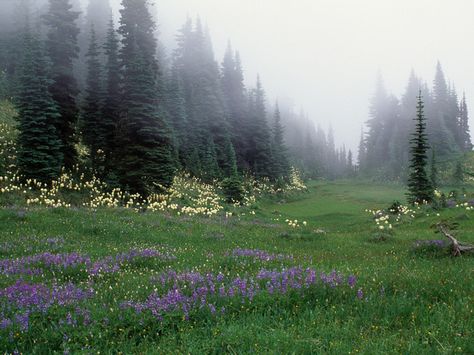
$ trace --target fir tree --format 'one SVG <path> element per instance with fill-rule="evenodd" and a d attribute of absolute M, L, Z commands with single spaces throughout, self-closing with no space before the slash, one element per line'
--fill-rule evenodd
<path fill-rule="evenodd" d="M 439 187 L 438 176 L 438 168 L 436 158 L 435 150 L 433 148 L 431 152 L 430 171 L 430 179 L 432 187 L 435 189 Z"/>
<path fill-rule="evenodd" d="M 21 174 L 24 178 L 37 180 L 47 184 L 59 176 L 62 165 L 61 142 L 58 138 L 58 134 L 56 130 L 57 122 L 60 118 L 56 105 L 48 89 L 50 84 L 49 75 L 49 65 L 47 61 L 39 39 L 27 29 L 24 41 L 24 52 L 19 79 L 19 93 L 17 101 L 19 123 L 18 150 L 18 166 Z"/>
<path fill-rule="evenodd" d="M 252 92 L 249 101 L 250 105 L 249 112 L 251 123 L 248 127 L 252 130 L 249 133 L 249 146 L 247 152 L 247 160 L 254 174 L 259 178 L 272 178 L 272 162 L 271 139 L 270 130 L 267 123 L 265 103 L 265 93 L 259 77 L 258 76 L 256 88 Z"/>
<path fill-rule="evenodd" d="M 169 186 L 172 182 L 175 171 L 174 150 L 172 143 L 172 131 L 167 121 L 160 113 L 160 106 L 165 104 L 158 101 L 158 84 L 159 64 L 156 59 L 156 42 L 154 35 L 155 25 L 149 12 L 146 0 L 123 0 L 119 32 L 122 36 L 122 47 L 120 51 L 120 59 L 123 70 L 123 92 L 121 110 L 123 120 L 120 124 L 123 129 L 120 136 L 119 162 L 120 182 L 125 187 L 131 191 L 146 195 L 160 186 Z"/>
<path fill-rule="evenodd" d="M 78 116 L 78 109 L 76 103 L 76 98 L 78 91 L 76 80 L 73 71 L 73 62 L 78 56 L 77 38 L 79 30 L 75 22 L 79 16 L 78 12 L 73 11 L 69 0 L 49 0 L 49 11 L 44 17 L 45 22 L 48 27 L 47 43 L 47 50 L 52 62 L 52 82 L 49 89 L 55 101 L 57 102 L 61 119 L 56 122 L 56 130 L 61 142 L 61 146 L 65 167 L 69 169 L 73 167 L 77 159 L 77 152 L 75 146 L 77 141 L 76 132 L 76 127 Z"/>
<path fill-rule="evenodd" d="M 117 173 L 116 168 L 118 164 L 116 155 L 117 151 L 117 125 L 119 120 L 121 97 L 120 81 L 121 77 L 119 60 L 118 55 L 118 40 L 113 21 L 110 20 L 107 34 L 107 38 L 103 48 L 105 53 L 106 62 L 104 70 L 105 83 L 103 92 L 102 107 L 102 115 L 101 124 L 103 131 L 104 140 L 103 145 L 105 164 L 105 170 L 104 174 L 111 183 L 116 183 L 116 177 Z"/>
<path fill-rule="evenodd" d="M 275 179 L 287 178 L 290 172 L 290 164 L 288 160 L 287 151 L 284 140 L 284 129 L 281 122 L 281 117 L 279 108 L 277 103 L 275 110 L 274 117 L 272 144 L 273 164 L 273 172 L 272 174 Z"/>
<path fill-rule="evenodd" d="M 458 160 L 456 163 L 453 174 L 453 182 L 457 185 L 462 185 L 464 182 L 464 172 L 463 167 L 462 160 Z"/>
<path fill-rule="evenodd" d="M 417 107 L 416 128 L 411 141 L 411 149 L 410 172 L 408 182 L 408 199 L 410 203 L 416 203 L 431 202 L 433 199 L 433 187 L 427 175 L 426 169 L 427 163 L 427 153 L 428 147 L 426 129 L 426 120 L 424 114 L 424 106 L 421 91 L 419 93 Z"/>
<path fill-rule="evenodd" d="M 81 122 L 82 134 L 84 142 L 88 147 L 90 152 L 90 157 L 93 169 L 102 177 L 104 173 L 104 144 L 106 140 L 106 136 L 108 127 L 103 127 L 102 109 L 101 96 L 102 98 L 101 77 L 101 65 L 99 59 L 100 54 L 95 32 L 94 27 L 91 27 L 90 34 L 89 49 L 87 53 L 87 74 L 85 100 L 84 107 L 82 111 L 82 118 Z"/>
<path fill-rule="evenodd" d="M 472 151 L 473 145 L 471 139 L 469 124 L 469 119 L 468 110 L 467 106 L 465 92 L 460 104 L 459 113 L 459 132 L 462 150 L 466 152 Z"/>

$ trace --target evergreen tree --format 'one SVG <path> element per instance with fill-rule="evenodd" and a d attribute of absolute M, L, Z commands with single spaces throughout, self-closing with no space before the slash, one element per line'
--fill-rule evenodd
<path fill-rule="evenodd" d="M 235 160 L 235 156 L 227 156 L 234 150 L 228 149 L 230 139 L 229 128 L 220 81 L 218 65 L 215 60 L 209 35 L 203 28 L 199 20 L 193 29 L 192 21 L 188 19 L 178 35 L 178 47 L 175 53 L 174 64 L 177 69 L 182 82 L 188 125 L 186 132 L 186 140 L 192 147 L 190 153 L 185 155 L 197 157 L 185 163 L 185 169 L 193 172 L 201 170 L 209 177 L 209 172 L 213 171 L 216 165 L 210 158 L 215 157 L 219 170 L 217 175 L 221 176 L 226 174 L 228 162 Z M 191 132 L 188 127 L 193 127 Z"/>
<path fill-rule="evenodd" d="M 436 158 L 435 151 L 433 148 L 431 152 L 430 171 L 430 179 L 432 187 L 435 189 L 439 187 L 438 176 L 438 168 Z"/>
<path fill-rule="evenodd" d="M 76 80 L 73 71 L 73 62 L 78 56 L 77 38 L 79 30 L 75 22 L 79 16 L 78 12 L 73 11 L 69 0 L 49 0 L 49 9 L 48 13 L 44 15 L 45 22 L 49 29 L 46 43 L 48 54 L 52 62 L 52 82 L 49 89 L 54 99 L 58 106 L 61 119 L 56 121 L 56 130 L 60 139 L 62 152 L 64 159 L 64 164 L 66 168 L 71 169 L 77 161 L 77 152 L 75 146 L 77 141 L 76 132 L 76 127 L 78 115 L 78 109 L 76 103 L 76 98 L 78 91 Z"/>
<path fill-rule="evenodd" d="M 172 182 L 175 171 L 174 150 L 172 143 L 172 131 L 167 121 L 160 113 L 163 102 L 159 102 L 157 81 L 159 72 L 159 64 L 156 58 L 156 42 L 154 36 L 155 25 L 149 12 L 146 0 L 123 0 L 119 32 L 122 37 L 122 47 L 120 51 L 120 60 L 123 72 L 121 116 L 123 120 L 120 124 L 123 130 L 120 135 L 119 162 L 119 177 L 122 185 L 131 191 L 146 195 L 159 186 L 169 186 Z"/>
<path fill-rule="evenodd" d="M 117 151 L 117 127 L 119 120 L 121 100 L 121 87 L 120 89 L 121 75 L 118 54 L 118 40 L 113 21 L 110 20 L 107 34 L 107 38 L 103 48 L 105 53 L 106 62 L 104 70 L 105 86 L 103 90 L 101 127 L 103 127 L 103 132 L 104 140 L 103 145 L 105 164 L 105 170 L 104 174 L 110 182 L 115 183 L 117 171 L 116 170 L 118 163 L 116 155 Z"/>
<path fill-rule="evenodd" d="M 21 66 L 19 81 L 19 93 L 17 101 L 19 123 L 18 150 L 18 166 L 21 174 L 24 178 L 37 180 L 47 184 L 59 176 L 62 164 L 61 144 L 56 130 L 57 122 L 60 118 L 56 105 L 48 89 L 50 83 L 49 76 L 49 65 L 47 61 L 39 39 L 27 29 L 24 40 L 23 60 Z"/>
<path fill-rule="evenodd" d="M 427 161 L 427 153 L 428 147 L 426 129 L 426 120 L 424 114 L 424 106 L 421 91 L 419 93 L 417 107 L 416 128 L 411 140 L 411 149 L 410 172 L 408 182 L 408 199 L 410 203 L 416 203 L 431 202 L 433 199 L 433 187 L 427 175 L 426 169 Z"/>
<path fill-rule="evenodd" d="M 249 136 L 248 138 L 249 144 L 246 158 L 254 174 L 259 178 L 272 178 L 272 160 L 271 139 L 270 130 L 268 126 L 266 115 L 265 100 L 265 93 L 259 77 L 258 76 L 256 88 L 252 90 L 249 102 L 250 104 L 249 113 L 251 121 Z"/>
<path fill-rule="evenodd" d="M 456 163 L 455 168 L 453 174 L 453 182 L 457 185 L 462 185 L 464 182 L 464 172 L 463 167 L 462 160 L 458 160 Z"/>
<path fill-rule="evenodd" d="M 460 142 L 462 149 L 462 151 L 467 152 L 472 151 L 473 145 L 471 139 L 469 124 L 469 118 L 468 111 L 465 94 L 464 93 L 460 104 L 459 113 L 459 128 Z"/>
<path fill-rule="evenodd" d="M 246 112 L 246 98 L 244 80 L 240 57 L 238 52 L 234 53 L 229 42 L 222 65 L 222 76 L 221 80 L 224 98 L 226 105 L 226 109 L 229 119 L 232 142 L 235 149 L 239 168 L 242 170 L 248 168 L 245 158 L 246 147 L 247 143 L 248 123 Z"/>
<path fill-rule="evenodd" d="M 455 135 L 457 131 L 457 126 L 456 121 L 457 117 L 456 113 L 452 114 L 449 113 L 450 100 L 454 100 L 450 96 L 450 92 L 440 63 L 438 61 L 433 89 L 433 115 L 430 126 L 427 133 L 432 146 L 436 151 L 438 156 L 445 157 L 458 151 L 455 139 Z"/>
<path fill-rule="evenodd" d="M 101 99 L 102 95 L 101 80 L 101 65 L 99 59 L 100 52 L 93 25 L 90 31 L 89 49 L 87 53 L 87 66 L 88 70 L 86 84 L 85 102 L 82 114 L 81 126 L 84 143 L 88 146 L 90 153 L 90 157 L 93 168 L 102 178 L 104 173 L 104 145 L 106 141 L 107 129 L 109 128 L 103 126 L 104 122 L 102 116 L 102 104 Z"/>
<path fill-rule="evenodd" d="M 358 165 L 360 171 L 362 171 L 364 169 L 366 160 L 366 144 L 365 135 L 362 127 L 360 138 L 358 150 L 358 161 L 357 165 Z"/>
<path fill-rule="evenodd" d="M 277 103 L 275 110 L 273 129 L 273 143 L 272 147 L 273 159 L 273 178 L 279 179 L 283 178 L 287 178 L 290 172 L 290 165 L 288 160 L 287 151 L 284 140 L 284 129 L 281 122 L 281 117 L 279 108 Z"/>

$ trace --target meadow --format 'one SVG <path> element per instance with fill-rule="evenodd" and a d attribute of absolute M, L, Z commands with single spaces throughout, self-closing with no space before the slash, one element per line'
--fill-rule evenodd
<path fill-rule="evenodd" d="M 436 211 L 422 205 L 388 217 L 375 211 L 386 208 L 395 200 L 404 201 L 404 187 L 343 181 L 338 182 L 309 182 L 307 192 L 263 199 L 241 209 L 207 215 L 173 213 L 168 210 L 136 210 L 132 208 L 17 206 L 8 201 L 0 211 L 0 347 L 2 352 L 43 353 L 297 353 L 369 354 L 394 353 L 431 354 L 474 353 L 474 256 L 452 258 L 442 242 L 425 242 L 442 239 L 430 226 L 443 218 L 459 222 L 458 236 L 462 241 L 474 243 L 474 211 L 468 203 Z"/>

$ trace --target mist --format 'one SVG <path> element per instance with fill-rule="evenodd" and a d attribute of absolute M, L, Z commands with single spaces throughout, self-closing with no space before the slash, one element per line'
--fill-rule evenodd
<path fill-rule="evenodd" d="M 168 48 L 174 48 L 176 31 L 184 22 L 186 18 L 199 16 L 210 28 L 217 60 L 221 62 L 228 40 L 241 53 L 247 81 L 252 85 L 259 72 L 268 94 L 269 100 L 287 97 L 293 99 L 296 111 L 303 109 L 313 121 L 325 127 L 332 125 L 335 131 L 338 144 L 344 143 L 356 152 L 361 127 L 368 118 L 369 99 L 373 94 L 377 72 L 381 73 L 388 89 L 399 97 L 403 92 L 412 69 L 431 86 L 437 61 L 441 62 L 447 79 L 457 84 L 456 88 L 460 96 L 465 90 L 470 111 L 474 113 L 474 72 L 471 67 L 474 62 L 474 50 L 462 39 L 472 37 L 474 28 L 471 24 L 474 2 L 467 0 L 457 0 L 447 3 L 441 0 L 402 0 L 398 1 L 346 0 L 300 0 L 292 2 L 280 0 L 160 0 L 155 3 L 162 43 Z M 119 8 L 120 0 L 113 0 L 115 9 Z"/>

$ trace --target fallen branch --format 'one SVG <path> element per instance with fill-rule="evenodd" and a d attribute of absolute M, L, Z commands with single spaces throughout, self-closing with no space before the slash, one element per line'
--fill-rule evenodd
<path fill-rule="evenodd" d="M 441 233 L 447 238 L 451 241 L 453 253 L 453 256 L 459 256 L 463 253 L 468 252 L 470 252 L 474 250 L 474 246 L 472 245 L 463 243 L 458 241 L 454 236 L 450 230 L 449 226 L 445 223 L 439 223 L 436 225 L 440 233 Z"/>

